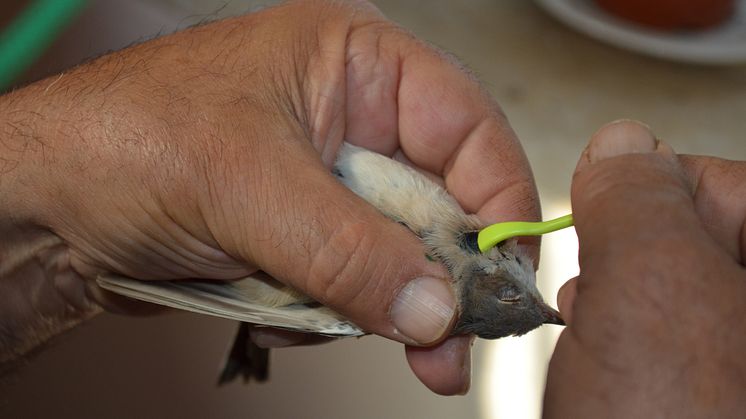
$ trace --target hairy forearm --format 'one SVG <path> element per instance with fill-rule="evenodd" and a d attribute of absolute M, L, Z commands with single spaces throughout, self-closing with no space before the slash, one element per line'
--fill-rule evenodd
<path fill-rule="evenodd" d="M 106 160 L 102 155 L 130 156 L 136 160 L 149 149 L 140 146 L 137 137 L 140 129 L 148 130 L 142 103 L 151 102 L 155 86 L 141 86 L 156 58 L 182 45 L 169 49 L 159 40 L 114 53 L 0 96 L 0 374 L 46 341 L 101 311 L 101 296 L 92 281 L 99 267 L 83 266 L 73 254 L 82 252 L 63 237 L 90 218 L 88 204 L 108 198 L 90 191 L 91 185 L 100 184 L 110 191 L 118 190 L 113 181 L 117 166 L 125 166 L 124 158 Z M 120 131 L 123 124 L 132 127 L 126 135 Z M 92 174 L 99 165 L 110 169 Z"/>
<path fill-rule="evenodd" d="M 53 336 L 101 311 L 97 303 L 116 309 L 120 308 L 101 295 L 92 280 L 100 271 L 121 271 L 123 264 L 96 260 L 97 252 L 106 247 L 96 235 L 81 237 L 79 226 L 92 218 L 121 219 L 129 215 L 130 209 L 96 207 L 122 192 L 120 172 L 143 174 L 161 166 L 164 154 L 179 154 L 172 144 L 164 145 L 174 131 L 189 125 L 179 138 L 189 140 L 194 132 L 210 132 L 191 126 L 214 118 L 203 111 L 213 105 L 213 101 L 226 101 L 226 106 L 241 101 L 235 87 L 247 84 L 234 79 L 207 88 L 205 80 L 242 76 L 242 71 L 206 65 L 216 59 L 215 54 L 248 48 L 247 44 L 229 45 L 226 41 L 213 46 L 213 40 L 244 26 L 243 20 L 232 20 L 165 37 L 110 54 L 0 97 L 0 370 Z M 149 194 L 148 188 L 139 188 L 123 200 L 135 202 L 138 194 Z M 139 272 L 124 272 L 147 276 L 149 267 L 134 262 Z M 140 184 L 147 185 L 150 177 L 144 174 Z M 226 54 L 238 61 L 242 54 Z M 145 142 L 145 135 L 161 140 Z M 118 230 L 118 234 L 127 237 L 128 231 Z M 198 80 L 195 85 L 186 86 L 189 80 Z M 71 237 L 86 245 L 72 243 Z M 169 182 L 170 174 L 162 178 Z"/>
<path fill-rule="evenodd" d="M 87 298 L 85 281 L 68 264 L 68 247 L 44 224 L 42 215 L 49 202 L 51 179 L 44 179 L 38 175 L 45 172 L 56 151 L 51 133 L 61 128 L 49 107 L 49 101 L 43 97 L 44 86 L 54 82 L 50 79 L 0 97 L 0 373 L 6 371 L 18 360 L 45 341 L 96 314 L 100 309 Z"/>

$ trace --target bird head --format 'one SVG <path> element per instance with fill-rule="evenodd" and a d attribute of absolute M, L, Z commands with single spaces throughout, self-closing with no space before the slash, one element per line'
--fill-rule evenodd
<path fill-rule="evenodd" d="M 536 285 L 533 261 L 523 248 L 513 238 L 501 244 L 484 254 L 480 252 L 474 240 L 467 235 L 475 233 L 469 232 L 456 239 L 457 245 L 440 252 L 439 259 L 445 263 L 454 279 L 454 284 L 459 301 L 459 316 L 453 334 L 474 334 L 485 339 L 495 339 L 507 336 L 520 336 L 546 323 L 564 325 L 559 312 L 545 303 Z"/>

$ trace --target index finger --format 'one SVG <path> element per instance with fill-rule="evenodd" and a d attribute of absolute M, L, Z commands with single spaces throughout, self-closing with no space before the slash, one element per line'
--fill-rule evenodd
<path fill-rule="evenodd" d="M 475 80 L 451 58 L 434 50 L 423 49 L 407 55 L 403 62 L 399 94 L 399 124 L 401 148 L 412 162 L 429 171 L 443 176 L 447 189 L 467 212 L 477 213 L 487 221 L 538 219 L 540 206 L 530 167 L 522 148 L 502 111 Z"/>
<path fill-rule="evenodd" d="M 527 158 L 501 110 L 469 72 L 452 57 L 417 40 L 400 28 L 390 28 L 383 33 L 362 30 L 353 32 L 350 38 L 348 56 L 346 137 L 348 141 L 390 156 L 400 149 L 409 161 L 420 168 L 444 178 L 446 187 L 467 212 L 476 213 L 489 222 L 501 220 L 533 220 L 539 217 L 538 197 Z"/>

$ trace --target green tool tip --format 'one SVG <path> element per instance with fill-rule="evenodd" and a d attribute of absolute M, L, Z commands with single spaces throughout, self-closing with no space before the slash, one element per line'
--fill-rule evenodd
<path fill-rule="evenodd" d="M 501 242 L 513 237 L 524 236 L 536 236 L 559 230 L 573 225 L 573 220 L 572 213 L 559 218 L 542 222 L 504 222 L 491 225 L 483 229 L 479 232 L 477 240 L 480 251 L 485 253 Z"/>

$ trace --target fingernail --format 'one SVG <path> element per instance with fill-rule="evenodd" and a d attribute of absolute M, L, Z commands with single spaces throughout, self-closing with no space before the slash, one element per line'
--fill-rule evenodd
<path fill-rule="evenodd" d="M 298 333 L 286 332 L 280 330 L 267 328 L 253 327 L 250 331 L 250 338 L 255 344 L 261 348 L 282 348 L 300 343 L 304 340 L 304 336 Z"/>
<path fill-rule="evenodd" d="M 400 292 L 393 303 L 390 313 L 391 318 L 394 325 L 400 333 L 420 344 L 428 344 L 436 341 L 446 332 L 452 321 L 455 311 L 455 299 L 450 286 L 445 280 L 429 277 L 422 277 L 410 281 Z"/>
<path fill-rule="evenodd" d="M 655 151 L 657 147 L 657 141 L 654 135 L 648 126 L 639 122 L 630 120 L 619 120 L 610 123 L 604 126 L 593 135 L 587 149 L 588 160 L 593 163 L 606 159 L 626 154 L 641 153 L 650 153 Z"/>

